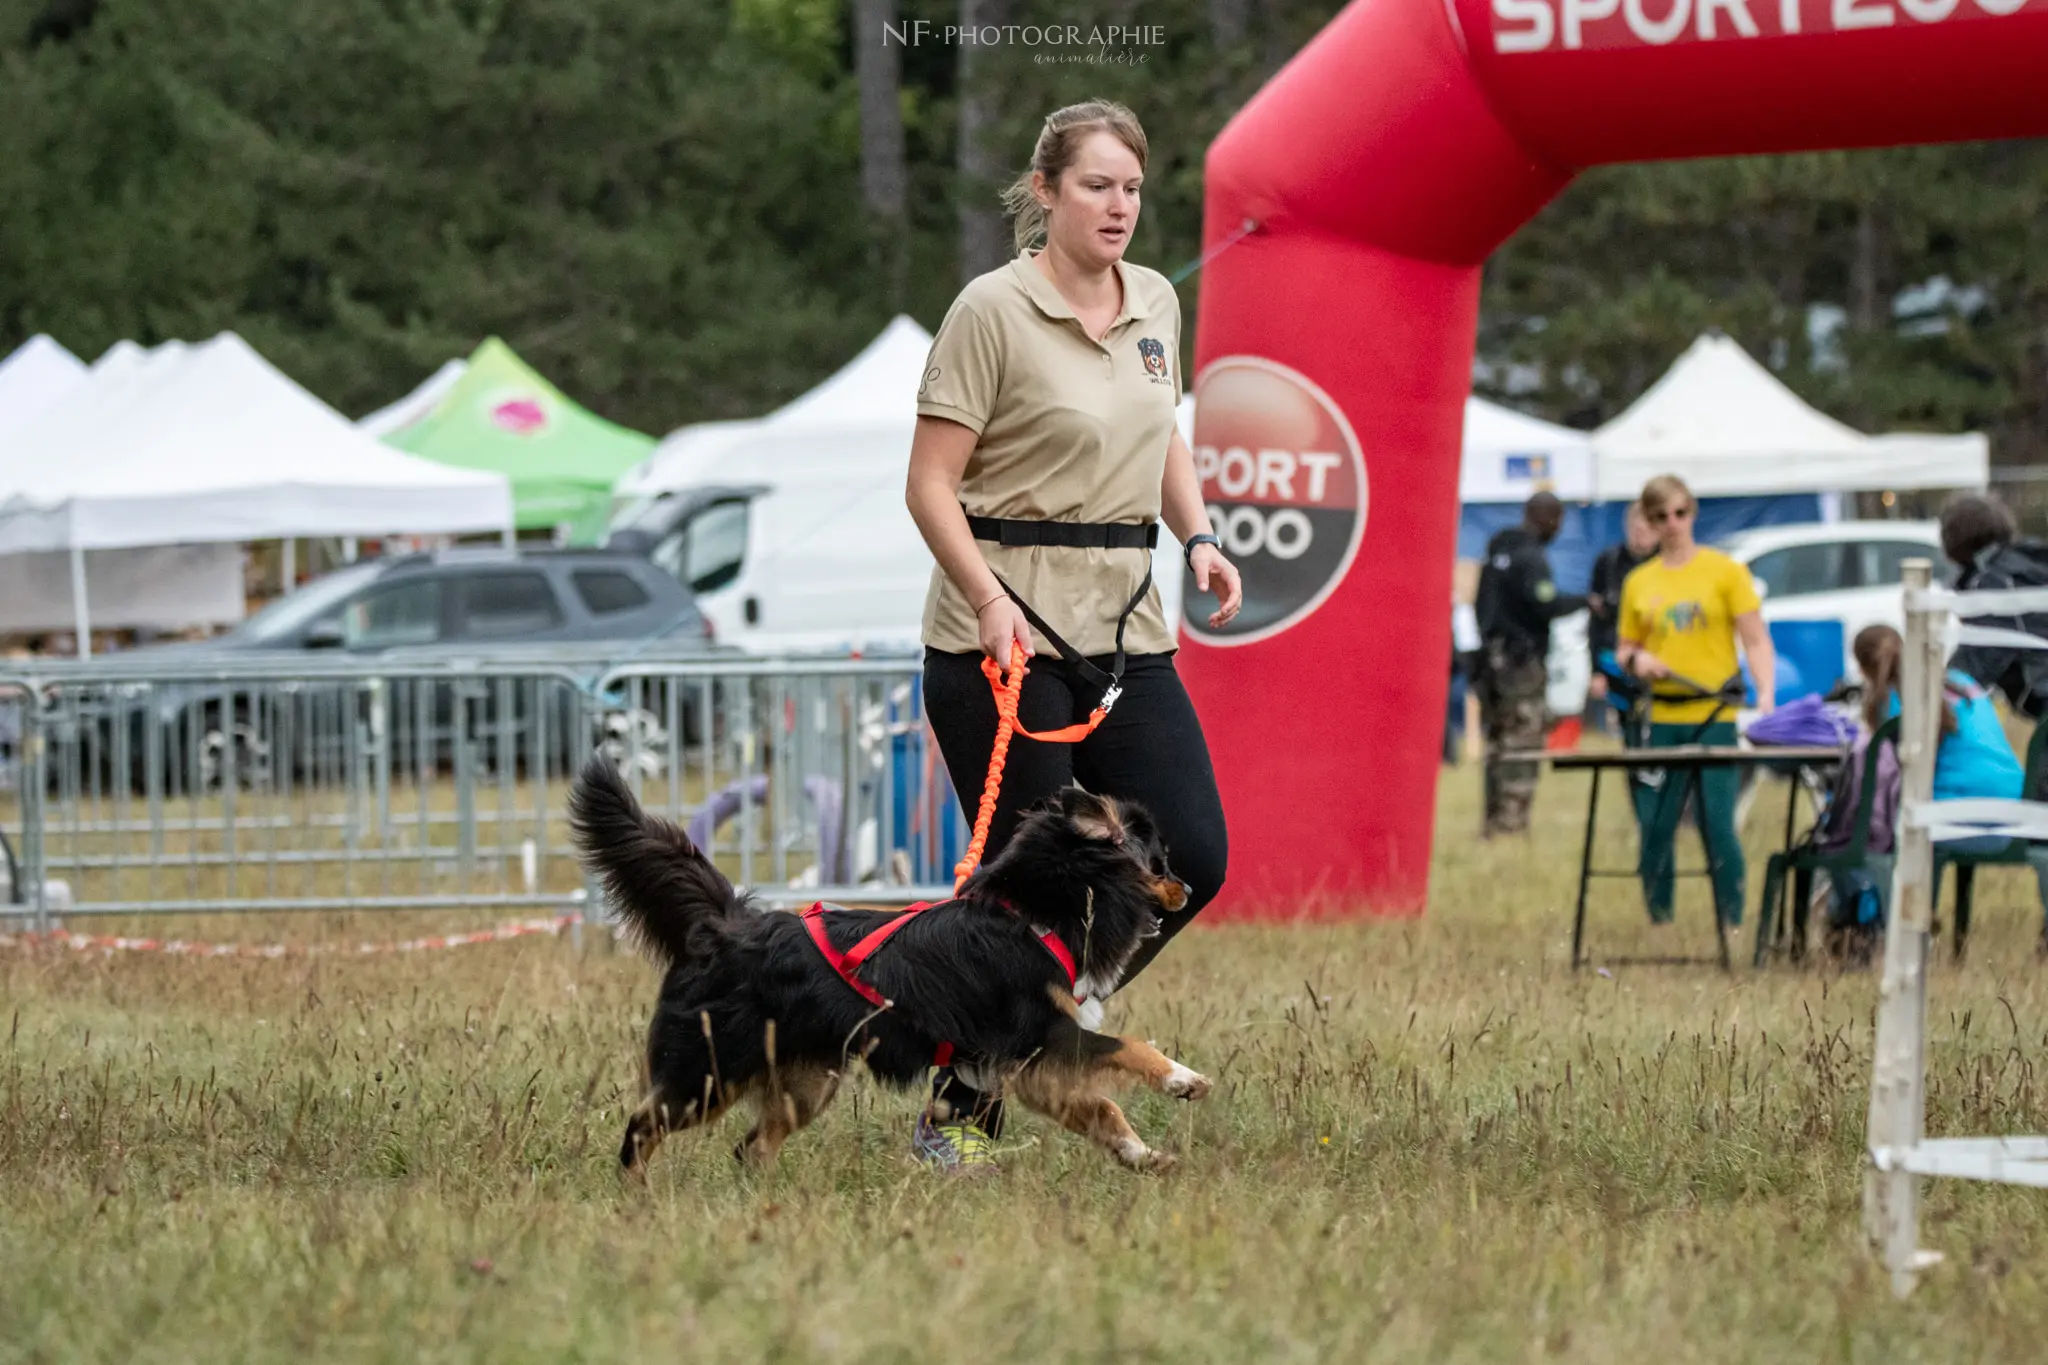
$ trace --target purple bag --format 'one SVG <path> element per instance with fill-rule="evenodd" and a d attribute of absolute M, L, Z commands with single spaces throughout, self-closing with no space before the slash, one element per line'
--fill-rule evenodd
<path fill-rule="evenodd" d="M 1751 723 L 1744 735 L 1750 742 L 1759 746 L 1814 747 L 1845 747 L 1854 741 L 1858 730 L 1852 720 L 1827 706 L 1819 694 L 1809 694 L 1794 699 Z"/>

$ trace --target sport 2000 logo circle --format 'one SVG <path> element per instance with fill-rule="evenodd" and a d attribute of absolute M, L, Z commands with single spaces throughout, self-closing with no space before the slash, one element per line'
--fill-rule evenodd
<path fill-rule="evenodd" d="M 1295 370 L 1258 356 L 1232 356 L 1213 361 L 1196 382 L 1193 457 L 1208 513 L 1226 553 L 1241 571 L 1245 596 L 1239 615 L 1219 631 L 1208 626 L 1190 573 L 1184 583 L 1185 628 L 1194 639 L 1211 645 L 1240 645 L 1267 639 L 1299 623 L 1323 603 L 1348 571 L 1362 538 L 1368 503 L 1366 466 L 1355 433 L 1339 408 L 1318 386 Z"/>

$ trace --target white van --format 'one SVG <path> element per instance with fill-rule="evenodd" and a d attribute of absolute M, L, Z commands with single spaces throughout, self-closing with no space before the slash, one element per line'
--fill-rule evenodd
<path fill-rule="evenodd" d="M 640 550 L 691 588 L 718 641 L 754 653 L 907 653 L 916 651 L 932 560 L 905 508 L 900 478 L 880 486 L 835 478 L 823 468 L 773 484 L 714 484 L 662 493 L 627 507 L 616 520 L 607 546 Z"/>
<path fill-rule="evenodd" d="M 860 653 L 865 655 L 917 653 L 933 560 L 906 507 L 901 471 L 884 481 L 852 476 L 843 463 L 824 460 L 781 470 L 775 483 L 711 484 L 663 492 L 631 502 L 616 516 L 607 546 L 646 554 L 690 587 L 718 642 L 755 654 Z M 1177 629 L 1183 573 L 1178 542 L 1162 528 L 1153 568 L 1170 629 Z"/>
<path fill-rule="evenodd" d="M 845 366 L 814 389 L 763 418 L 701 422 L 674 432 L 616 485 L 624 504 L 612 521 L 613 545 L 649 554 L 693 588 L 719 642 L 752 653 L 917 653 L 932 559 L 904 504 L 908 459 L 916 424 L 915 399 L 933 338 L 913 320 L 900 315 Z M 1153 567 L 1170 629 L 1177 629 L 1183 576 L 1179 544 L 1163 528 Z M 1192 401 L 1179 413 L 1183 435 L 1191 433 Z"/>

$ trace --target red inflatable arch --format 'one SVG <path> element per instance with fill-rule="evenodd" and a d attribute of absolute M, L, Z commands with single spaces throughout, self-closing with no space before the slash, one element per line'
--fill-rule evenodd
<path fill-rule="evenodd" d="M 1214 751 L 1232 832 L 1225 913 L 1280 913 L 1304 902 L 1413 911 L 1424 903 L 1447 676 L 1461 425 L 1473 354 L 1482 260 L 1583 168 L 1607 162 L 2048 135 L 2048 0 L 1356 0 L 1226 127 L 1208 155 L 1205 242 L 1212 250 L 1255 227 L 1205 268 L 1196 349 L 1196 446 L 1205 489 L 1247 574 L 1248 608 L 1225 635 L 1192 621 L 1180 660 Z"/>

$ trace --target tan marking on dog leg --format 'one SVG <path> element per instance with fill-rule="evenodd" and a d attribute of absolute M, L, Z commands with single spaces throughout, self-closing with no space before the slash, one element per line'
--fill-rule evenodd
<path fill-rule="evenodd" d="M 1151 1044 L 1129 1037 L 1120 1037 L 1118 1049 L 1103 1060 L 1102 1067 L 1136 1078 L 1171 1097 L 1193 1100 L 1204 1098 L 1209 1092 L 1212 1083 L 1206 1078 L 1168 1057 Z"/>
<path fill-rule="evenodd" d="M 1109 1097 L 1089 1090 L 1087 1077 L 1059 1067 L 1027 1067 L 1017 1076 L 1012 1093 L 1029 1108 L 1047 1116 L 1073 1132 L 1095 1141 L 1126 1167 L 1140 1171 L 1163 1171 L 1174 1164 L 1173 1156 L 1149 1148 L 1131 1126 L 1120 1108 Z"/>
<path fill-rule="evenodd" d="M 736 1153 L 752 1165 L 773 1164 L 787 1139 L 815 1119 L 835 1098 L 841 1075 L 835 1070 L 819 1067 L 787 1067 L 779 1073 L 779 1084 L 771 1089 L 764 1088 L 757 1097 L 760 1117 Z"/>

